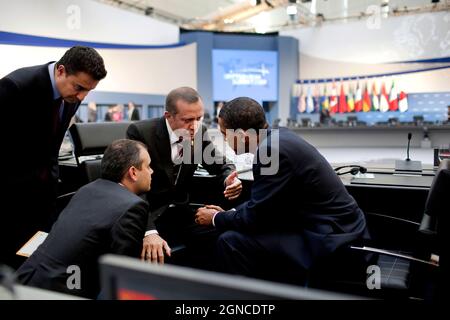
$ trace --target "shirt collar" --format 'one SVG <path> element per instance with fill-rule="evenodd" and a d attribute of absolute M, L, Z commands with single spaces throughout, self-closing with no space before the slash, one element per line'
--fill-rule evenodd
<path fill-rule="evenodd" d="M 169 134 L 169 138 L 170 142 L 171 145 L 179 141 L 179 138 L 174 132 L 170 126 L 170 125 L 167 119 L 165 119 L 166 126 Z"/>
<path fill-rule="evenodd" d="M 48 64 L 48 69 L 52 86 L 53 94 L 53 99 L 55 100 L 61 97 L 61 95 L 58 90 L 56 86 L 56 83 L 54 73 L 56 62 L 55 62 Z"/>

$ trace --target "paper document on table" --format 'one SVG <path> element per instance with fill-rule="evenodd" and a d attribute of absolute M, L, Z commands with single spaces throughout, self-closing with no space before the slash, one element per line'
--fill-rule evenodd
<path fill-rule="evenodd" d="M 16 253 L 16 255 L 27 257 L 31 256 L 32 253 L 43 243 L 46 238 L 48 234 L 48 233 L 42 231 L 38 231 L 35 235 L 26 242 Z"/>

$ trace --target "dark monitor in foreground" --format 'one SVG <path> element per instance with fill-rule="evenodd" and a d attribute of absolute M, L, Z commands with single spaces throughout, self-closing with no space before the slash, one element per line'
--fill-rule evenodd
<path fill-rule="evenodd" d="M 145 299 L 152 300 L 187 300 L 219 300 L 242 299 L 287 299 L 304 300 L 308 299 L 331 300 L 357 299 L 358 297 L 305 288 L 231 275 L 170 265 L 154 265 L 142 262 L 140 260 L 122 256 L 112 255 L 105 255 L 100 260 L 100 268 L 103 299 L 133 300 Z"/>

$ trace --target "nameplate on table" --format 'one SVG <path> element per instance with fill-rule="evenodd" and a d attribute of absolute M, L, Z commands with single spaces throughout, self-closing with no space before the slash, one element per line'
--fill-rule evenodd
<path fill-rule="evenodd" d="M 351 184 L 370 185 L 388 186 L 403 187 L 411 187 L 430 188 L 433 178 L 432 176 L 406 175 L 402 175 L 398 174 L 394 175 L 384 174 L 377 174 L 373 179 L 355 178 L 350 182 Z"/>

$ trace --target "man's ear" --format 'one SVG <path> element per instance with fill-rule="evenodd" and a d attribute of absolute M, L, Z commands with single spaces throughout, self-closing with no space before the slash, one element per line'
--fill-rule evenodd
<path fill-rule="evenodd" d="M 167 111 L 165 111 L 164 114 L 165 119 L 168 119 L 172 117 L 171 113 Z"/>
<path fill-rule="evenodd" d="M 137 173 L 137 169 L 133 166 L 132 166 L 128 169 L 127 174 L 132 181 L 136 182 L 138 178 Z"/>
<path fill-rule="evenodd" d="M 65 74 L 66 72 L 64 65 L 60 65 L 58 66 L 57 66 L 56 70 L 56 74 L 57 76 L 61 76 Z"/>

